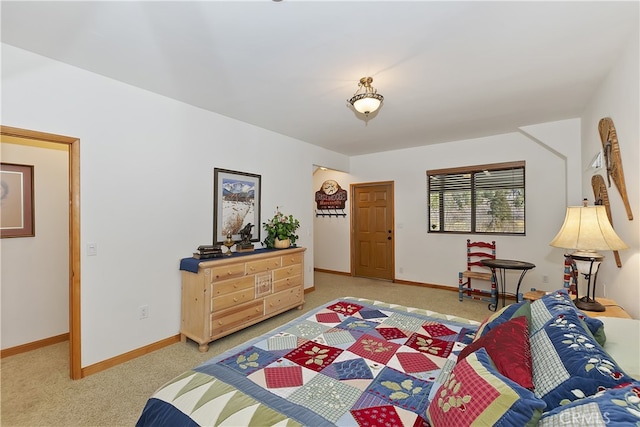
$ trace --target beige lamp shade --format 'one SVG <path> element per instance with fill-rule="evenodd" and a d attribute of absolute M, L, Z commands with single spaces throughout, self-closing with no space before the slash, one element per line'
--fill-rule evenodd
<path fill-rule="evenodd" d="M 628 247 L 615 232 L 608 218 L 605 207 L 601 205 L 596 206 L 576 207 L 567 207 L 565 219 L 561 229 L 550 243 L 551 246 L 568 249 L 574 249 L 587 251 L 610 250 L 616 250 L 627 249 Z"/>

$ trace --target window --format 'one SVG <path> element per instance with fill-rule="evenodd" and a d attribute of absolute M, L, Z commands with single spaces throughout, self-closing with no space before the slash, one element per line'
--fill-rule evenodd
<path fill-rule="evenodd" d="M 514 162 L 434 170 L 427 171 L 428 198 L 428 216 L 429 232 L 438 233 L 510 234 L 525 235 L 525 161 Z"/>

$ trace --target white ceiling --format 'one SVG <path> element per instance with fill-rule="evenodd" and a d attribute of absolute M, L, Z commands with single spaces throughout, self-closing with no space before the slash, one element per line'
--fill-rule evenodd
<path fill-rule="evenodd" d="M 282 134 L 349 155 L 357 155 L 516 131 L 519 126 L 577 117 L 611 68 L 631 37 L 638 37 L 639 1 L 614 2 L 362 1 L 195 1 L 159 2 L 137 1 L 113 2 L 1 1 L 2 42 Z M 366 121 L 346 104 L 362 76 L 373 76 L 373 85 L 385 98 L 383 106 Z"/>

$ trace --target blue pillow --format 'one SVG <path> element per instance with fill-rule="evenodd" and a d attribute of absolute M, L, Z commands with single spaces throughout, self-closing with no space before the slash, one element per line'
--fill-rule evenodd
<path fill-rule="evenodd" d="M 554 318 L 547 322 L 530 337 L 530 341 L 533 367 L 533 380 L 536 396 L 544 400 L 548 408 L 552 409 L 584 397 L 591 396 L 604 389 L 625 385 L 634 381 L 632 377 L 628 376 L 595 340 L 588 330 L 581 322 L 575 311 L 559 311 Z M 534 320 L 536 312 L 532 312 Z"/>
<path fill-rule="evenodd" d="M 550 320 L 555 318 L 559 313 L 570 312 L 575 313 L 591 334 L 601 346 L 605 344 L 606 338 L 603 321 L 590 317 L 576 307 L 573 302 L 566 289 L 560 289 L 560 290 L 552 292 L 531 303 L 531 316 L 530 333 L 533 334 L 539 330 Z"/>

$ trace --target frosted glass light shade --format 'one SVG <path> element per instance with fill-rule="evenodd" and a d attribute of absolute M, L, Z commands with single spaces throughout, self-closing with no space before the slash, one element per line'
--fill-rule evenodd
<path fill-rule="evenodd" d="M 367 116 L 371 113 L 376 111 L 380 106 L 385 97 L 377 93 L 376 89 L 371 86 L 373 80 L 370 76 L 361 78 L 356 92 L 348 101 L 356 111 Z"/>
<path fill-rule="evenodd" d="M 376 111 L 379 107 L 382 101 L 376 97 L 375 98 L 376 94 L 366 94 L 368 95 L 372 95 L 374 96 L 369 96 L 356 100 L 353 104 L 354 108 L 359 112 L 363 114 L 369 114 Z"/>
<path fill-rule="evenodd" d="M 592 257 L 593 261 L 589 260 L 583 260 L 576 257 L 574 259 L 572 253 L 572 257 L 576 265 L 578 272 L 584 275 L 596 274 L 598 270 L 601 263 L 599 260 L 603 259 L 604 257 L 596 252 L 594 252 Z"/>
<path fill-rule="evenodd" d="M 628 247 L 615 232 L 608 218 L 605 207 L 601 205 L 595 206 L 567 207 L 565 219 L 561 229 L 550 243 L 551 246 L 568 249 L 574 249 L 591 251 L 604 250 L 616 250 L 627 249 Z"/>

